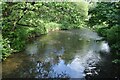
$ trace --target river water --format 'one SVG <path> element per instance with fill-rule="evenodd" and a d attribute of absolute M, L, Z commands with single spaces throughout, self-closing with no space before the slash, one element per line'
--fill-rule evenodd
<path fill-rule="evenodd" d="M 17 54 L 12 54 L 7 60 L 2 63 L 2 73 L 3 71 L 2 77 L 5 78 L 78 78 L 82 79 L 95 78 L 113 78 L 118 77 L 117 70 L 113 69 L 113 66 L 111 62 L 112 61 L 111 57 L 110 50 L 108 43 L 105 41 L 101 41 L 102 37 L 98 36 L 97 33 L 94 32 L 87 29 L 83 29 L 81 30 L 77 30 L 61 31 L 57 31 L 51 32 L 48 34 L 40 37 L 36 39 L 28 44 L 26 44 L 26 50 Z"/>

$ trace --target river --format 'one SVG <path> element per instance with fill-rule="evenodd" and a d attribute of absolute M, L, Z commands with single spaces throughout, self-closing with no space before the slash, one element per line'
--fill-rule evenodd
<path fill-rule="evenodd" d="M 25 51 L 23 51 L 17 54 L 13 54 L 5 60 L 2 64 L 2 77 L 5 78 L 75 78 L 86 79 L 84 80 L 91 78 L 116 78 L 118 77 L 117 70 L 113 69 L 113 66 L 111 57 L 110 50 L 109 46 L 107 42 L 102 40 L 102 37 L 98 36 L 98 34 L 90 30 L 86 29 L 81 29 L 83 30 L 69 30 L 57 31 L 51 32 L 46 35 L 39 37 L 33 41 L 28 44 L 26 44 L 26 48 Z"/>

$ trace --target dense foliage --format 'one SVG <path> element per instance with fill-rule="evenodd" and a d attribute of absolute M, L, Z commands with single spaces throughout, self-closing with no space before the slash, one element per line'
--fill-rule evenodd
<path fill-rule="evenodd" d="M 120 52 L 119 54 L 120 50 L 120 36 L 119 38 L 120 32 L 120 2 L 112 2 L 106 3 L 108 2 L 103 2 L 101 3 L 97 3 L 97 4 L 95 8 L 91 8 L 89 11 L 89 15 L 92 17 L 89 19 L 89 25 L 97 31 L 100 35 L 104 36 L 109 43 L 109 44 L 111 48 L 111 52 L 112 50 L 113 55 L 116 55 L 116 59 L 112 62 L 118 63 L 116 62 L 120 62 L 119 58 L 120 56 Z"/>
<path fill-rule="evenodd" d="M 50 31 L 52 31 L 60 29 L 68 29 L 79 28 L 85 24 L 84 22 L 87 17 L 88 11 L 88 4 L 85 4 L 85 2 L 74 3 L 68 2 L 67 3 L 65 2 L 62 3 L 52 2 L 47 3 L 43 2 L 19 2 L 15 3 L 11 2 L 6 2 L 2 4 L 2 14 L 3 18 L 2 27 L 2 32 L 3 40 L 2 42 L 3 46 L 3 50 L 2 54 L 4 60 L 10 53 L 23 50 L 25 46 L 25 43 L 28 42 L 29 39 L 34 37 L 36 36 L 40 36 L 40 35 L 48 33 Z"/>

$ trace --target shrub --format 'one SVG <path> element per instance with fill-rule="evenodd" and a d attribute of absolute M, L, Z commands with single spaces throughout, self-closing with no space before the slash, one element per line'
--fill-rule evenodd
<path fill-rule="evenodd" d="M 5 60 L 6 58 L 7 57 L 12 53 L 15 51 L 11 48 L 10 43 L 10 42 L 7 38 L 2 40 L 1 39 L 0 43 L 2 43 L 2 59 Z"/>

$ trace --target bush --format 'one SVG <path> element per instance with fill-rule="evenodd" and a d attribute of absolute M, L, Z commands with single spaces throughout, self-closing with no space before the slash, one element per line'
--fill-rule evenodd
<path fill-rule="evenodd" d="M 117 41 L 119 44 L 120 40 L 120 36 L 119 38 L 120 32 L 120 26 L 114 26 L 110 28 L 107 32 L 107 39 L 111 44 L 115 44 Z"/>
<path fill-rule="evenodd" d="M 7 39 L 2 39 L 4 40 L 0 41 L 2 44 L 2 60 L 5 60 L 6 58 L 7 57 L 12 53 L 15 51 L 11 48 L 10 43 L 10 41 L 6 38 Z"/>

